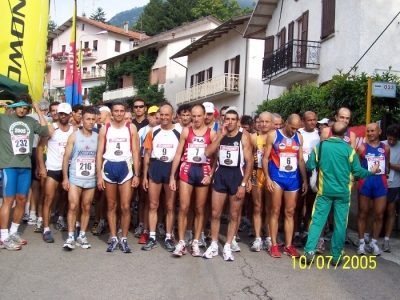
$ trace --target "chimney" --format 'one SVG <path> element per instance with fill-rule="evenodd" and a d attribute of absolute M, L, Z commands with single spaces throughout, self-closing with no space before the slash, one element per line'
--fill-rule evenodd
<path fill-rule="evenodd" d="M 129 23 L 130 22 L 126 21 L 125 20 L 124 25 L 123 29 L 124 27 L 124 32 L 127 33 L 128 33 L 129 27 L 128 29 Z"/>

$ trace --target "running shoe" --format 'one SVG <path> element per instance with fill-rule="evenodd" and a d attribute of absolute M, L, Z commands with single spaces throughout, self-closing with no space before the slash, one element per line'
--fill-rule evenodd
<path fill-rule="evenodd" d="M 58 216 L 56 215 L 54 215 L 50 217 L 50 223 L 57 223 L 58 221 Z"/>
<path fill-rule="evenodd" d="M 206 247 L 207 245 L 205 239 L 204 232 L 202 232 L 200 237 L 198 241 L 198 246 L 201 247 Z"/>
<path fill-rule="evenodd" d="M 199 243 L 196 241 L 194 241 L 191 246 L 191 253 L 193 257 L 201 257 L 202 255 L 202 254 L 199 248 Z"/>
<path fill-rule="evenodd" d="M 122 239 L 122 231 L 120 228 L 117 233 L 117 237 L 120 242 Z"/>
<path fill-rule="evenodd" d="M 20 232 L 16 232 L 11 235 L 8 237 L 12 240 L 18 245 L 26 245 L 27 243 L 27 241 L 21 238 L 21 234 Z"/>
<path fill-rule="evenodd" d="M 277 245 L 272 245 L 270 251 L 270 253 L 271 257 L 276 258 L 281 258 L 281 253 L 279 251 L 279 246 Z"/>
<path fill-rule="evenodd" d="M 331 261 L 331 266 L 336 267 L 340 266 L 342 262 L 342 261 L 340 258 L 339 260 L 335 259 L 337 260 L 333 259 Z"/>
<path fill-rule="evenodd" d="M 22 219 L 24 223 L 27 223 L 29 219 L 29 214 L 24 214 Z"/>
<path fill-rule="evenodd" d="M 324 240 L 327 241 L 331 241 L 333 235 L 333 231 L 329 230 L 324 236 Z"/>
<path fill-rule="evenodd" d="M 239 226 L 238 231 L 240 232 L 244 232 L 249 230 L 250 226 L 247 222 L 242 220 Z"/>
<path fill-rule="evenodd" d="M 308 265 L 311 264 L 312 260 L 313 261 L 315 254 L 313 251 L 310 251 L 305 253 L 306 262 Z"/>
<path fill-rule="evenodd" d="M 39 221 L 38 220 L 35 226 L 34 231 L 36 233 L 42 233 L 43 231 L 43 222 Z"/>
<path fill-rule="evenodd" d="M 142 235 L 144 231 L 144 228 L 142 226 L 138 226 L 135 230 L 134 232 L 134 236 L 137 238 L 140 238 Z"/>
<path fill-rule="evenodd" d="M 113 252 L 118 249 L 118 245 L 119 243 L 117 239 L 116 238 L 112 238 L 111 242 L 107 249 L 106 248 L 106 252 Z"/>
<path fill-rule="evenodd" d="M 283 252 L 283 254 L 287 255 L 291 257 L 299 258 L 301 255 L 297 252 L 295 247 L 293 245 L 289 245 L 289 246 L 284 247 Z"/>
<path fill-rule="evenodd" d="M 359 243 L 359 245 L 357 249 L 357 254 L 360 255 L 366 255 L 365 247 L 365 243 Z"/>
<path fill-rule="evenodd" d="M 151 237 L 150 236 L 147 240 L 146 244 L 142 246 L 142 250 L 148 251 L 152 250 L 152 249 L 157 247 L 157 243 L 155 239 Z"/>
<path fill-rule="evenodd" d="M 272 241 L 270 240 L 265 239 L 263 244 L 263 248 L 269 252 L 271 249 L 272 245 Z"/>
<path fill-rule="evenodd" d="M 86 237 L 87 236 L 78 236 L 76 240 L 76 245 L 79 246 L 84 249 L 88 249 L 92 247 L 91 246 L 88 241 Z"/>
<path fill-rule="evenodd" d="M 56 226 L 56 228 L 60 231 L 67 231 L 68 229 L 68 228 L 64 220 L 58 220 Z"/>
<path fill-rule="evenodd" d="M 37 223 L 37 217 L 33 218 L 29 218 L 28 222 L 27 220 L 27 225 L 32 226 L 32 225 L 36 225 Z"/>
<path fill-rule="evenodd" d="M 99 224 L 99 223 L 95 221 L 93 224 L 93 225 L 90 231 L 93 235 L 94 232 L 96 232 L 97 228 Z"/>
<path fill-rule="evenodd" d="M 140 237 L 138 243 L 141 244 L 146 244 L 147 240 L 149 236 L 149 231 L 148 233 L 147 231 L 143 233 Z"/>
<path fill-rule="evenodd" d="M 170 252 L 174 251 L 175 247 L 175 246 L 172 240 L 170 239 L 166 239 L 164 242 L 165 249 L 169 252 Z"/>
<path fill-rule="evenodd" d="M 260 239 L 255 239 L 255 241 L 253 243 L 251 247 L 251 251 L 256 252 L 260 252 L 262 245 L 262 240 Z"/>
<path fill-rule="evenodd" d="M 302 247 L 302 243 L 301 239 L 299 235 L 298 235 L 294 236 L 294 237 L 292 242 L 293 246 L 298 247 Z"/>
<path fill-rule="evenodd" d="M 172 253 L 173 256 L 180 257 L 183 255 L 185 255 L 187 251 L 186 247 L 185 242 L 179 241 L 179 242 Z"/>
<path fill-rule="evenodd" d="M 163 224 L 158 224 L 160 225 L 157 225 L 156 233 L 159 238 L 165 238 L 166 232 Z"/>
<path fill-rule="evenodd" d="M 234 236 L 234 238 L 236 241 L 237 242 L 241 242 L 241 238 L 240 237 L 238 232 L 236 236 Z"/>
<path fill-rule="evenodd" d="M 224 261 L 234 261 L 234 256 L 232 254 L 231 247 L 226 245 L 225 244 L 223 251 L 223 257 Z"/>
<path fill-rule="evenodd" d="M 320 238 L 318 241 L 316 248 L 316 253 L 321 254 L 323 254 L 324 250 L 325 250 L 324 239 Z"/>
<path fill-rule="evenodd" d="M 240 247 L 236 241 L 236 240 L 234 237 L 231 243 L 231 246 L 230 247 L 232 252 L 241 252 L 241 248 Z"/>
<path fill-rule="evenodd" d="M 54 240 L 51 234 L 51 231 L 46 231 L 48 232 L 43 233 L 43 240 L 47 243 L 54 243 Z"/>
<path fill-rule="evenodd" d="M 366 250 L 375 256 L 379 256 L 381 253 L 381 252 L 378 245 L 377 244 L 377 243 L 371 241 L 366 247 Z"/>
<path fill-rule="evenodd" d="M 80 226 L 75 226 L 75 230 L 74 235 L 75 240 L 77 240 L 77 238 L 78 238 L 80 234 L 81 228 Z"/>
<path fill-rule="evenodd" d="M 95 232 L 93 232 L 93 235 L 98 236 L 99 236 L 105 233 L 106 232 L 106 228 L 105 223 L 102 224 L 101 222 L 97 227 Z"/>
<path fill-rule="evenodd" d="M 389 253 L 391 252 L 391 248 L 390 245 L 389 240 L 384 240 L 382 246 L 382 248 L 383 252 L 387 252 Z"/>
<path fill-rule="evenodd" d="M 122 252 L 125 253 L 131 253 L 132 251 L 128 245 L 127 240 L 128 239 L 122 239 L 120 243 L 119 242 L 119 247 Z"/>
<path fill-rule="evenodd" d="M 358 247 L 360 243 L 358 238 L 354 240 L 353 243 L 354 246 Z M 364 242 L 367 244 L 369 244 L 370 240 L 369 239 L 364 237 Z"/>
<path fill-rule="evenodd" d="M 202 257 L 206 259 L 210 259 L 215 256 L 218 256 L 218 246 L 214 246 L 212 243 L 207 249 L 202 256 Z"/>
<path fill-rule="evenodd" d="M 6 249 L 11 251 L 15 251 L 23 249 L 21 245 L 17 245 L 12 239 L 8 238 L 0 242 L 0 248 Z"/>
<path fill-rule="evenodd" d="M 64 249 L 67 250 L 71 250 L 75 249 L 75 245 L 76 243 L 74 239 L 68 237 L 63 246 Z"/>
<path fill-rule="evenodd" d="M 185 232 L 184 240 L 186 245 L 190 245 L 192 243 L 193 239 L 193 234 L 190 232 Z"/>

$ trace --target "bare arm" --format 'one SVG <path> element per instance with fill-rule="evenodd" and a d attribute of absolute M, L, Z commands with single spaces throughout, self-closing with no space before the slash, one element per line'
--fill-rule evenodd
<path fill-rule="evenodd" d="M 103 181 L 102 175 L 103 155 L 104 151 L 105 133 L 105 126 L 103 126 L 100 130 L 98 136 L 98 144 L 96 156 L 96 164 L 97 182 L 97 186 L 99 190 L 104 190 L 105 188 L 104 179 Z"/>
<path fill-rule="evenodd" d="M 213 153 L 215 153 L 217 150 L 221 141 L 226 134 L 227 133 L 226 126 L 223 125 L 222 127 L 221 125 L 217 133 L 212 140 L 212 143 L 205 148 L 205 154 L 207 157 L 211 157 Z"/>
<path fill-rule="evenodd" d="M 180 136 L 180 140 L 177 149 L 174 159 L 172 163 L 171 169 L 169 187 L 170 185 L 171 190 L 176 191 L 176 184 L 175 175 L 179 165 L 181 158 L 183 150 L 183 148 L 186 142 L 188 135 L 188 128 L 183 128 L 182 132 Z"/>
<path fill-rule="evenodd" d="M 254 164 L 253 153 L 253 149 L 251 141 L 251 136 L 245 130 L 242 136 L 242 142 L 244 155 L 245 163 L 246 161 L 246 166 L 244 175 L 242 183 L 246 183 L 247 190 L 248 192 L 251 187 L 251 183 L 249 186 L 248 184 L 250 177 L 252 173 Z"/>
<path fill-rule="evenodd" d="M 148 189 L 148 173 L 150 160 L 151 152 L 153 150 L 147 149 L 145 149 L 143 164 L 143 188 L 146 192 Z"/>
<path fill-rule="evenodd" d="M 274 188 L 274 186 L 272 181 L 269 175 L 269 169 L 268 167 L 269 159 L 273 145 L 276 136 L 276 132 L 273 130 L 269 132 L 268 133 L 266 143 L 264 149 L 264 156 L 262 160 L 262 165 L 263 169 L 266 179 L 266 184 L 269 191 L 272 192 Z"/>
<path fill-rule="evenodd" d="M 354 149 L 356 149 L 356 137 L 355 133 L 350 131 L 350 146 Z"/>
<path fill-rule="evenodd" d="M 140 174 L 140 155 L 139 138 L 136 126 L 132 124 L 130 125 L 131 129 L 131 134 L 132 146 L 131 144 L 132 152 L 132 158 L 134 170 L 135 175 L 136 174 Z M 139 184 L 139 176 L 134 175 L 133 177 L 131 186 L 136 188 Z"/>
<path fill-rule="evenodd" d="M 49 136 L 45 137 L 41 137 L 37 146 L 36 153 L 37 164 L 39 169 L 38 171 L 39 175 L 38 177 L 41 177 L 45 179 L 47 177 L 47 173 L 43 157 L 43 152 L 48 142 L 48 141 L 52 136 L 54 132 L 54 128 L 52 124 L 51 124 L 49 125 L 48 126 L 49 132 Z"/>
<path fill-rule="evenodd" d="M 325 128 L 321 131 L 320 140 L 321 141 L 323 141 L 327 139 L 330 131 L 330 128 Z"/>
<path fill-rule="evenodd" d="M 64 153 L 62 166 L 63 180 L 62 185 L 65 191 L 68 191 L 69 189 L 68 170 L 69 172 L 69 162 L 72 152 L 76 137 L 75 132 L 73 132 L 68 138 L 66 147 L 65 148 L 65 153 Z"/>
<path fill-rule="evenodd" d="M 299 155 L 299 167 L 301 175 L 303 180 L 302 191 L 303 192 L 302 196 L 306 195 L 306 194 L 308 190 L 308 183 L 306 169 L 303 153 L 303 137 L 299 134 L 298 134 L 300 141 Z"/>

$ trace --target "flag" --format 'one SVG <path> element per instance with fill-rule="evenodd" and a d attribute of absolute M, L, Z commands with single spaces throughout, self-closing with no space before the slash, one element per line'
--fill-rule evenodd
<path fill-rule="evenodd" d="M 77 56 L 76 43 L 76 17 L 77 13 L 76 0 L 74 2 L 74 8 L 72 21 L 71 34 L 70 42 L 68 50 L 68 57 L 66 69 L 65 88 L 65 101 L 72 106 L 76 104 L 82 104 L 82 93 L 80 73 L 80 64 L 79 60 Z"/>

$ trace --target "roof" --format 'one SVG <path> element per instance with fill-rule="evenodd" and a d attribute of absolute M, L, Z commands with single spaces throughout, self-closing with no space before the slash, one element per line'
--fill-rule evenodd
<path fill-rule="evenodd" d="M 259 39 L 265 39 L 266 31 L 268 24 L 271 19 L 274 12 L 278 5 L 279 0 L 259 0 L 256 5 L 254 9 L 249 22 L 243 36 L 246 38 Z"/>
<path fill-rule="evenodd" d="M 148 36 L 144 35 L 144 36 L 140 33 L 132 31 L 125 32 L 123 28 L 121 28 L 100 22 L 83 17 L 77 16 L 77 20 L 87 23 L 106 31 L 111 32 L 136 39 L 140 39 Z M 52 32 L 48 34 L 48 39 L 51 40 L 61 34 L 72 26 L 72 17 Z"/>
<path fill-rule="evenodd" d="M 230 30 L 234 29 L 238 25 L 242 24 L 249 20 L 251 14 L 246 14 L 244 15 L 236 16 L 230 19 L 200 38 L 186 47 L 169 58 L 171 59 L 186 56 L 201 48 L 206 45 L 225 34 Z"/>

